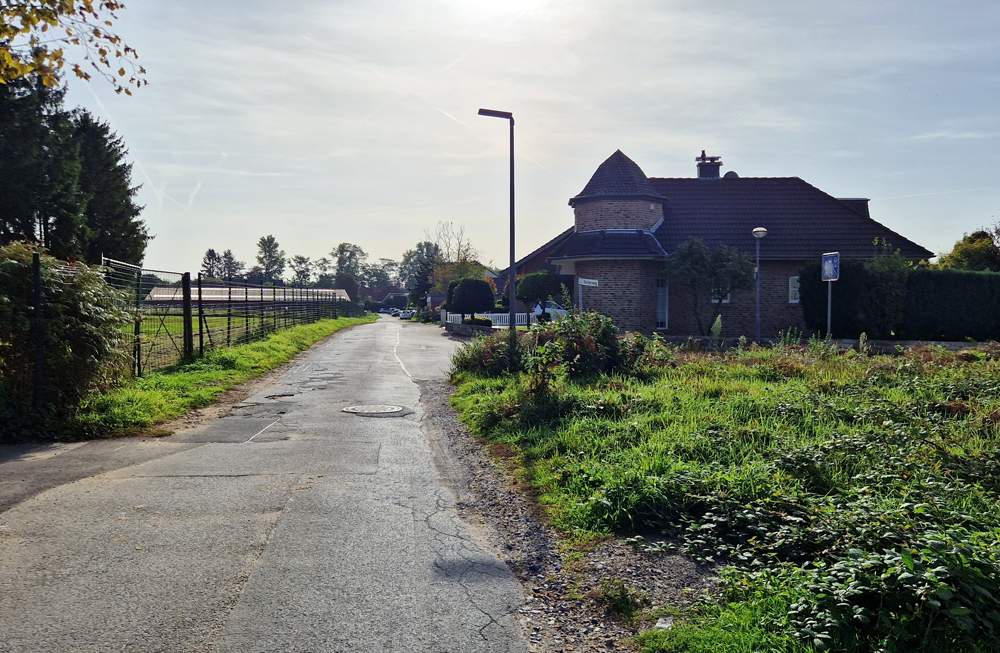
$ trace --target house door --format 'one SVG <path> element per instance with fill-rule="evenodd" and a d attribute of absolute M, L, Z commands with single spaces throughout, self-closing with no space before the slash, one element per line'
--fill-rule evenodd
<path fill-rule="evenodd" d="M 656 284 L 656 302 L 657 300 L 656 313 L 657 329 L 668 329 L 668 324 L 669 307 L 668 304 L 668 283 L 666 279 L 662 278 L 658 278 Z"/>

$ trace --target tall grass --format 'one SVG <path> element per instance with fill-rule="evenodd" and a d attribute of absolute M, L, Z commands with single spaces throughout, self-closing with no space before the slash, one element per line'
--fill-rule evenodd
<path fill-rule="evenodd" d="M 278 367 L 317 342 L 347 327 L 374 322 L 375 316 L 329 319 L 281 330 L 262 340 L 229 348 L 212 350 L 201 359 L 136 379 L 108 392 L 89 396 L 84 402 L 71 432 L 75 435 L 91 437 L 133 432 L 180 416 L 190 410 L 208 405 L 226 391 L 237 385 Z"/>
<path fill-rule="evenodd" d="M 836 353 L 825 348 L 785 346 L 770 350 L 751 348 L 724 354 L 678 353 L 676 367 L 663 366 L 644 376 L 600 375 L 584 380 L 561 379 L 540 408 L 524 377 L 485 378 L 458 374 L 454 405 L 475 433 L 516 447 L 555 524 L 562 529 L 669 536 L 677 549 L 707 563 L 728 565 L 723 599 L 694 611 L 674 630 L 644 638 L 647 651 L 865 650 L 988 650 L 1000 630 L 1000 362 L 996 353 L 957 354 L 925 349 L 896 357 Z"/>

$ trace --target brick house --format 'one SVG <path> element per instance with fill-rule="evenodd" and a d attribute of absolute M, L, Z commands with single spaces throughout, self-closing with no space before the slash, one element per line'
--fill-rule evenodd
<path fill-rule="evenodd" d="M 583 306 L 610 315 L 622 330 L 659 331 L 680 336 L 699 333 L 690 299 L 679 283 L 671 284 L 662 273 L 665 256 L 687 239 L 698 238 L 710 246 L 728 245 L 754 256 L 753 228 L 763 226 L 769 231 L 761 243 L 761 307 L 762 335 L 769 338 L 790 327 L 804 328 L 798 293 L 798 274 L 805 263 L 818 261 L 822 252 L 839 251 L 844 259 L 867 259 L 877 254 L 876 241 L 886 243 L 910 260 L 928 259 L 934 254 L 870 218 L 867 198 L 835 198 L 797 177 L 764 178 L 742 177 L 731 171 L 720 177 L 721 158 L 699 155 L 696 178 L 650 178 L 620 150 L 614 153 L 599 166 L 582 191 L 568 201 L 574 212 L 575 224 L 516 263 L 518 276 L 545 268 L 573 278 L 597 279 L 598 287 L 582 287 Z M 754 334 L 754 290 L 733 292 L 721 306 L 723 333 L 728 337 Z M 718 312 L 710 305 L 705 313 Z"/>

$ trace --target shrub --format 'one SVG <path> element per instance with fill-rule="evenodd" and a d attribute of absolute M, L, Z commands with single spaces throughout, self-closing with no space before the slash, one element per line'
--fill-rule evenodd
<path fill-rule="evenodd" d="M 841 262 L 840 279 L 832 284 L 832 332 L 835 337 L 854 337 L 863 331 L 875 338 L 888 338 L 897 336 L 903 324 L 907 289 L 908 263 L 897 253 L 865 261 L 845 260 Z M 827 287 L 821 279 L 819 262 L 805 266 L 800 273 L 800 296 L 805 320 L 810 329 L 826 333 Z"/>
<path fill-rule="evenodd" d="M 637 333 L 630 333 L 619 339 L 618 347 L 618 358 L 616 370 L 626 374 L 642 376 L 660 367 L 676 365 L 676 357 L 673 349 L 657 334 L 650 338 Z"/>
<path fill-rule="evenodd" d="M 915 339 L 937 339 L 960 340 L 970 338 L 979 340 L 1000 339 L 1000 274 L 992 272 L 979 272 L 955 270 L 917 269 L 912 272 L 908 279 L 902 333 L 905 337 Z"/>
<path fill-rule="evenodd" d="M 509 334 L 505 332 L 499 332 L 477 338 L 459 348 L 452 357 L 451 376 L 462 372 L 491 377 L 499 376 L 508 372 L 510 368 Z"/>
<path fill-rule="evenodd" d="M 613 369 L 617 365 L 619 349 L 617 331 L 611 318 L 595 312 L 573 312 L 563 319 L 557 321 L 537 324 L 529 331 L 530 341 L 533 347 L 548 346 L 561 363 L 565 364 L 566 371 L 569 376 L 585 376 Z"/>
<path fill-rule="evenodd" d="M 1000 273 L 942 269 L 908 268 L 898 255 L 880 257 L 867 262 L 842 261 L 840 280 L 833 284 L 832 323 L 834 336 L 853 337 L 863 332 L 874 338 L 900 337 L 910 339 L 983 340 L 1000 338 Z M 800 291 L 804 317 L 810 328 L 826 333 L 826 284 L 820 281 L 819 264 L 811 264 L 800 272 Z"/>
<path fill-rule="evenodd" d="M 466 314 L 490 311 L 494 305 L 494 297 L 492 289 L 488 283 L 481 279 L 466 278 L 459 281 L 452 291 L 452 297 L 449 303 L 449 311 L 457 313 Z"/>
<path fill-rule="evenodd" d="M 122 308 L 125 297 L 107 284 L 100 272 L 77 263 L 68 271 L 65 263 L 46 255 L 42 256 L 42 304 L 36 332 L 32 329 L 32 296 L 33 292 L 32 247 L 21 243 L 13 243 L 0 249 L 0 418 L 10 435 L 36 435 L 58 427 L 75 415 L 84 396 L 95 389 L 108 387 L 126 373 L 130 363 L 126 343 L 133 317 Z M 43 351 L 42 370 L 36 370 L 35 360 L 36 345 Z M 38 391 L 41 402 L 34 407 L 33 391 Z M 35 389 L 36 378 L 41 385 Z"/>
<path fill-rule="evenodd" d="M 463 324 L 472 325 L 492 327 L 492 320 L 486 318 L 470 317 L 463 320 Z"/>
<path fill-rule="evenodd" d="M 560 291 L 560 281 L 558 276 L 549 271 L 542 271 L 525 275 L 516 287 L 516 297 L 529 306 L 529 310 L 536 304 L 541 302 L 543 307 L 543 315 L 547 316 L 544 307 L 544 302 L 551 297 L 558 295 Z"/>

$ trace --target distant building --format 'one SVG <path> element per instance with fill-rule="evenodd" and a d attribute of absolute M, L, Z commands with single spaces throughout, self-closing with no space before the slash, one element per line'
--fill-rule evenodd
<path fill-rule="evenodd" d="M 731 171 L 720 177 L 721 159 L 703 154 L 697 158 L 697 178 L 648 178 L 637 164 L 619 150 L 602 163 L 581 192 L 568 201 L 574 212 L 574 225 L 515 263 L 517 276 L 549 267 L 572 281 L 579 277 L 598 280 L 599 286 L 583 288 L 583 306 L 610 315 L 622 330 L 660 331 L 684 336 L 698 331 L 684 288 L 665 279 L 663 268 L 665 256 L 685 240 L 698 237 L 710 246 L 728 245 L 754 255 L 753 229 L 761 225 L 769 230 L 761 245 L 761 290 L 762 336 L 772 336 L 789 327 L 804 327 L 798 292 L 798 273 L 806 262 L 817 262 L 822 252 L 837 251 L 846 259 L 866 259 L 876 255 L 875 239 L 885 242 L 911 260 L 929 259 L 935 254 L 870 218 L 867 198 L 835 198 L 797 177 L 742 177 Z M 754 334 L 754 291 L 733 292 L 721 308 L 725 335 Z M 500 271 L 497 283 L 506 279 L 507 271 Z"/>

